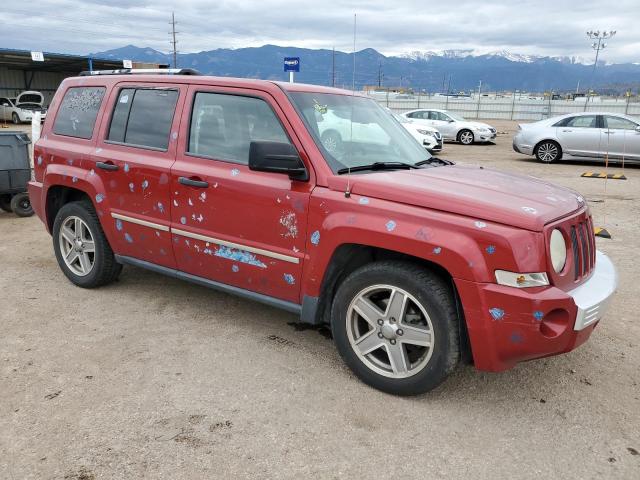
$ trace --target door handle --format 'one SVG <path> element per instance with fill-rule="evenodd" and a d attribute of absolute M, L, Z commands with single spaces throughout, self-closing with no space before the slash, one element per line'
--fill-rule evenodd
<path fill-rule="evenodd" d="M 196 179 L 192 179 L 185 177 L 180 176 L 182 177 L 179 177 L 179 183 L 185 185 L 200 188 L 206 188 L 210 185 L 209 184 L 208 182 Z"/>
<path fill-rule="evenodd" d="M 567 129 L 565 129 L 561 131 L 565 132 L 571 132 L 574 130 Z"/>
<path fill-rule="evenodd" d="M 118 165 L 108 162 L 110 163 L 102 162 L 98 161 L 97 163 L 96 161 L 96 166 L 101 169 L 109 171 L 115 171 L 119 169 Z"/>

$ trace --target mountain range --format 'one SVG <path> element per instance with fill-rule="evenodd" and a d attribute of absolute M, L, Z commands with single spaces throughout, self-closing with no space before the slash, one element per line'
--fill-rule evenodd
<path fill-rule="evenodd" d="M 532 92 L 555 91 L 575 91 L 578 86 L 582 92 L 591 84 L 597 89 L 610 92 L 640 87 L 640 63 L 613 64 L 599 62 L 594 74 L 593 61 L 576 57 L 558 57 L 522 55 L 505 51 L 491 52 L 480 52 L 472 50 L 454 50 L 413 52 L 397 56 L 386 56 L 369 47 L 356 53 L 355 87 L 360 90 L 366 85 L 375 86 L 404 87 L 431 92 L 453 92 L 477 90 L 482 81 L 482 91 L 522 90 Z M 283 57 L 300 57 L 300 72 L 295 75 L 297 82 L 352 88 L 354 82 L 353 67 L 353 54 L 325 49 L 311 49 L 265 45 L 264 46 L 233 49 L 222 48 L 194 53 L 178 53 L 178 67 L 193 68 L 204 74 L 278 80 L 287 80 L 289 75 L 283 72 Z M 129 46 L 91 54 L 96 57 L 171 64 L 172 56 L 154 49 Z"/>

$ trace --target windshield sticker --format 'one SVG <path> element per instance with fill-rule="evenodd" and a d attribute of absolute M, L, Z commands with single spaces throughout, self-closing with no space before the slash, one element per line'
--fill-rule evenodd
<path fill-rule="evenodd" d="M 126 104 L 127 102 L 128 104 L 128 99 L 129 99 L 128 95 L 123 95 L 120 99 L 120 103 Z"/>
<path fill-rule="evenodd" d="M 326 114 L 328 110 L 328 106 L 319 104 L 319 102 L 315 99 L 313 99 L 314 103 L 314 110 L 321 114 Z"/>

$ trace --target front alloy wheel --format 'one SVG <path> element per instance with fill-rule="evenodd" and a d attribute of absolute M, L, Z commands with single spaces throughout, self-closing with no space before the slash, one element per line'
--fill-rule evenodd
<path fill-rule="evenodd" d="M 462 130 L 459 134 L 458 138 L 460 142 L 464 145 L 469 145 L 473 143 L 474 141 L 474 137 L 473 133 L 469 130 Z"/>
<path fill-rule="evenodd" d="M 404 378 L 414 375 L 423 369 L 431 357 L 434 338 L 433 326 L 425 308 L 412 295 L 400 288 L 385 284 L 368 287 L 358 293 L 349 306 L 346 317 L 348 338 L 351 346 L 361 360 L 371 369 L 381 375 L 392 378 Z"/>

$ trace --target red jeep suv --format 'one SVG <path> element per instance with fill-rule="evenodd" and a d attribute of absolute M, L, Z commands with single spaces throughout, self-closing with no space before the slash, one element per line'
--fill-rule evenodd
<path fill-rule="evenodd" d="M 115 281 L 125 263 L 242 296 L 298 314 L 303 323 L 330 324 L 336 346 L 347 364 L 364 382 L 387 392 L 406 395 L 428 391 L 444 380 L 460 360 L 472 360 L 479 370 L 502 371 L 521 361 L 566 352 L 586 341 L 605 311 L 618 282 L 615 268 L 607 257 L 596 250 L 592 219 L 584 199 L 575 192 L 535 179 L 431 157 L 400 124 L 372 99 L 337 89 L 307 85 L 193 75 L 191 71 L 140 72 L 122 71 L 91 73 L 63 81 L 53 99 L 41 138 L 35 146 L 35 180 L 28 185 L 32 205 L 52 235 L 55 254 L 63 273 L 79 287 L 93 288 Z"/>

